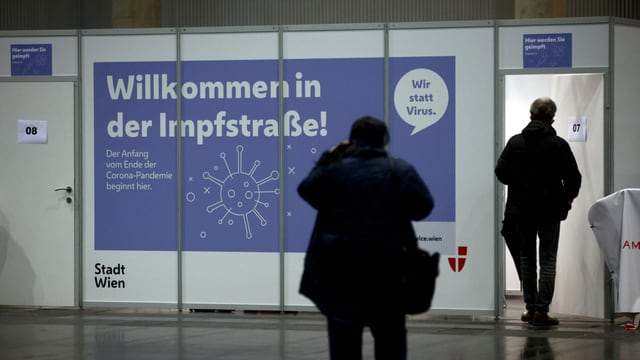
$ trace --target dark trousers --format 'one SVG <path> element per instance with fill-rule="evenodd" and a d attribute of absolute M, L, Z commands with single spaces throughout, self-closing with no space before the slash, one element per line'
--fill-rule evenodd
<path fill-rule="evenodd" d="M 524 299 L 527 311 L 547 313 L 554 294 L 556 271 L 556 264 L 560 227 L 560 221 L 548 220 L 536 220 L 526 218 L 514 220 L 514 234 L 521 245 L 520 256 L 520 265 L 522 276 Z M 538 268 L 538 259 L 540 268 L 539 277 L 537 272 Z M 537 248 L 536 239 L 540 240 Z"/>
<path fill-rule="evenodd" d="M 407 356 L 407 342 L 405 318 L 405 314 L 395 314 L 391 315 L 381 314 L 380 317 L 366 322 L 346 320 L 331 316 L 327 316 L 330 357 L 331 360 L 362 360 L 362 341 L 364 328 L 369 326 L 374 340 L 375 360 L 406 360 Z M 386 309 L 381 309 L 382 313 Z"/>

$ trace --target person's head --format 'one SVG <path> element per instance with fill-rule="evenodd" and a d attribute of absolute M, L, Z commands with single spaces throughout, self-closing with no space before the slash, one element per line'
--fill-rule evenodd
<path fill-rule="evenodd" d="M 358 145 L 374 147 L 383 147 L 389 142 L 389 136 L 386 124 L 382 121 L 369 116 L 365 116 L 356 120 L 352 125 L 350 134 L 349 141 Z"/>
<path fill-rule="evenodd" d="M 556 104 L 553 100 L 548 97 L 540 97 L 533 101 L 530 108 L 530 120 L 538 120 L 549 123 L 552 123 L 557 110 Z"/>

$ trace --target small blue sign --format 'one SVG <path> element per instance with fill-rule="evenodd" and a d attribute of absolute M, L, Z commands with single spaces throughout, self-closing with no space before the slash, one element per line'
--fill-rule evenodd
<path fill-rule="evenodd" d="M 11 44 L 11 76 L 52 76 L 52 44 Z"/>
<path fill-rule="evenodd" d="M 561 33 L 559 34 L 523 34 L 523 64 L 524 68 L 568 68 L 572 67 L 572 33 Z"/>

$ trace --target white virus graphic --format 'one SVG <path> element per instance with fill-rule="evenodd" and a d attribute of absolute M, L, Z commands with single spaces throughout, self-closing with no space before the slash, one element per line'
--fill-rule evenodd
<path fill-rule="evenodd" d="M 270 204 L 262 199 L 262 194 L 272 194 L 279 195 L 280 191 L 277 186 L 270 190 L 263 190 L 262 186 L 271 181 L 276 181 L 279 177 L 279 171 L 273 170 L 269 176 L 260 180 L 255 179 L 254 174 L 261 164 L 259 160 L 255 160 L 251 169 L 247 172 L 243 171 L 242 155 L 244 148 L 240 145 L 236 146 L 237 158 L 237 166 L 235 171 L 231 171 L 225 152 L 220 153 L 220 157 L 224 162 L 228 175 L 222 180 L 217 178 L 206 171 L 202 174 L 203 179 L 210 181 L 219 186 L 219 200 L 207 206 L 205 211 L 212 213 L 219 209 L 222 214 L 217 223 L 221 225 L 227 220 L 227 224 L 231 226 L 235 223 L 232 217 L 241 217 L 245 228 L 245 237 L 250 240 L 253 236 L 249 220 L 249 217 L 252 213 L 259 221 L 261 226 L 266 227 L 267 221 L 260 213 L 258 207 L 261 206 L 268 208 Z"/>

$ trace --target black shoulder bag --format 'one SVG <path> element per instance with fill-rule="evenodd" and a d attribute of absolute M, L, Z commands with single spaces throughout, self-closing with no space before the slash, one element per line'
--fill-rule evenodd
<path fill-rule="evenodd" d="M 401 277 L 401 292 L 403 308 L 406 314 L 418 314 L 426 312 L 430 309 L 433 296 L 435 291 L 436 279 L 439 273 L 439 259 L 440 255 L 436 252 L 432 255 L 420 248 L 417 247 L 412 249 L 406 247 L 403 255 L 404 259 L 404 265 L 403 274 Z"/>
<path fill-rule="evenodd" d="M 439 262 L 440 254 L 436 252 L 432 255 L 428 252 L 418 247 L 413 229 L 410 224 L 410 231 L 400 231 L 400 235 L 407 238 L 402 239 L 403 244 L 402 265 L 400 280 L 400 302 L 405 314 L 413 315 L 423 313 L 430 309 L 433 296 L 435 291 L 436 279 L 439 274 Z M 390 158 L 391 181 L 392 193 L 397 200 L 398 190 L 400 184 L 396 176 L 392 158 Z"/>

